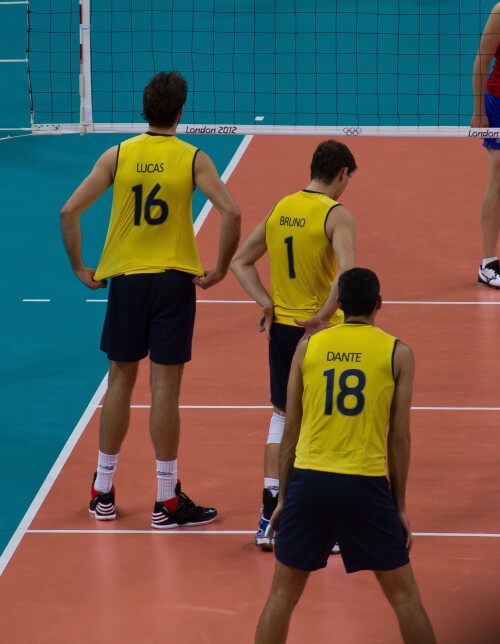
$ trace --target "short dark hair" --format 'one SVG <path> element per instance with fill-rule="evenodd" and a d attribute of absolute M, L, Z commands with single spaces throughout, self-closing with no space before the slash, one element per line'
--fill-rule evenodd
<path fill-rule="evenodd" d="M 364 268 L 353 268 L 341 274 L 338 283 L 338 295 L 342 310 L 346 316 L 357 316 L 370 315 L 376 307 L 377 301 L 380 294 L 380 284 L 377 275 L 371 270 Z"/>
<path fill-rule="evenodd" d="M 187 82 L 176 70 L 169 73 L 161 72 L 155 75 L 146 86 L 143 93 L 143 111 L 142 115 L 152 127 L 167 128 L 175 124 L 181 110 L 186 102 L 187 92 Z"/>
<path fill-rule="evenodd" d="M 350 176 L 357 168 L 354 157 L 346 145 L 334 140 L 328 140 L 319 144 L 314 153 L 311 164 L 311 180 L 319 180 L 328 184 L 332 183 L 335 178 L 342 169 L 346 167 Z"/>

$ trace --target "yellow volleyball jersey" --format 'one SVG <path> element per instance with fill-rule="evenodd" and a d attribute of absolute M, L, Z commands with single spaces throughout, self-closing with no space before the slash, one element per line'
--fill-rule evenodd
<path fill-rule="evenodd" d="M 194 162 L 197 149 L 173 136 L 142 134 L 120 143 L 115 176 L 111 216 L 104 248 L 94 279 L 98 280 L 123 274 L 160 272 L 170 268 L 196 275 L 204 275 L 196 247 L 192 217 L 192 198 L 194 187 Z"/>
<path fill-rule="evenodd" d="M 266 223 L 266 242 L 269 254 L 271 267 L 271 294 L 274 305 L 275 322 L 295 326 L 294 319 L 303 320 L 315 315 L 327 299 L 337 272 L 337 259 L 326 233 L 325 226 L 328 213 L 339 203 L 321 193 L 303 190 L 288 196 L 278 203 L 270 215 Z M 342 322 L 343 316 L 341 311 L 337 310 L 330 321 L 329 326 Z"/>
<path fill-rule="evenodd" d="M 386 458 L 385 437 L 395 385 L 393 370 L 393 357 L 397 339 L 370 325 L 346 323 L 317 333 L 309 339 L 303 363 L 303 414 L 301 428 L 296 450 L 295 467 L 330 472 L 370 476 L 386 476 Z"/>

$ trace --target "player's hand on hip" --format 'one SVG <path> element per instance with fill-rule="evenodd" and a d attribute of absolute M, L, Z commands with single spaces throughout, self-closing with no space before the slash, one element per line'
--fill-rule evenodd
<path fill-rule="evenodd" d="M 315 316 L 304 320 L 294 320 L 295 324 L 301 327 L 304 327 L 305 331 L 301 341 L 307 339 L 316 333 L 327 328 L 328 322 L 320 319 Z"/>
<path fill-rule="evenodd" d="M 96 281 L 92 278 L 97 270 L 85 267 L 84 268 L 76 272 L 78 279 L 86 286 L 92 290 L 96 290 L 100 288 L 106 288 L 107 284 L 107 280 L 100 280 Z"/>
<path fill-rule="evenodd" d="M 410 527 L 409 521 L 407 516 L 405 512 L 399 512 L 398 515 L 399 519 L 405 535 L 406 545 L 409 552 L 413 544 L 413 536 Z"/>
<path fill-rule="evenodd" d="M 270 340 L 270 335 L 271 327 L 273 322 L 274 314 L 274 309 L 272 304 L 269 304 L 262 307 L 262 313 L 257 322 L 257 328 L 259 333 L 265 332 L 268 340 Z"/>
<path fill-rule="evenodd" d="M 220 272 L 216 269 L 209 269 L 205 271 L 204 276 L 197 276 L 193 279 L 193 283 L 203 289 L 207 289 L 221 281 L 225 277 L 225 273 Z"/>

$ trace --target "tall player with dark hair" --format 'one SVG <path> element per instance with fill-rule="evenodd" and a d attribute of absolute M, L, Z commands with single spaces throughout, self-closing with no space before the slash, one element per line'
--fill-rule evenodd
<path fill-rule="evenodd" d="M 217 514 L 216 509 L 197 506 L 181 491 L 177 476 L 177 455 L 180 429 L 178 402 L 184 364 L 190 360 L 196 302 L 195 285 L 205 289 L 223 280 L 238 244 L 240 233 L 240 212 L 209 156 L 174 135 L 187 97 L 187 81 L 176 72 L 157 74 L 145 87 L 143 99 L 143 115 L 149 124 L 148 131 L 109 149 L 99 158 L 92 171 L 60 211 L 63 240 L 75 274 L 90 289 L 104 288 L 110 278 L 109 297 L 101 344 L 110 361 L 108 389 L 101 416 L 98 465 L 91 491 L 90 512 L 99 520 L 115 519 L 116 514 L 113 478 L 121 445 L 129 426 L 130 402 L 140 359 L 150 355 L 152 401 L 149 432 L 155 449 L 158 490 L 151 525 L 160 529 L 211 522 Z M 215 269 L 203 270 L 196 247 L 191 210 L 193 190 L 197 185 L 222 215 L 218 258 Z M 111 184 L 113 188 L 113 201 L 108 233 L 97 270 L 86 267 L 82 259 L 80 217 Z"/>
<path fill-rule="evenodd" d="M 264 456 L 264 479 L 263 500 L 258 530 L 254 542 L 263 549 L 272 549 L 272 543 L 265 533 L 272 513 L 276 505 L 279 488 L 279 449 L 285 421 L 286 395 L 289 371 L 295 348 L 306 330 L 307 334 L 342 322 L 342 313 L 337 310 L 337 277 L 355 264 L 355 223 L 352 215 L 338 200 L 346 188 L 356 167 L 355 159 L 346 145 L 329 139 L 319 144 L 312 157 L 310 181 L 306 188 L 282 199 L 246 239 L 235 255 L 231 268 L 244 289 L 263 308 L 257 329 L 266 332 L 269 342 L 270 386 L 273 409 Z M 268 251 L 271 267 L 271 294 L 263 285 L 255 265 L 257 260 Z"/>
<path fill-rule="evenodd" d="M 339 306 L 344 312 L 344 323 L 316 334 L 298 346 L 290 372 L 285 428 L 280 455 L 280 489 L 278 505 L 271 519 L 272 528 L 278 530 L 276 542 L 276 566 L 271 590 L 257 629 L 255 644 L 285 644 L 292 612 L 304 589 L 310 572 L 325 567 L 333 544 L 338 541 L 346 572 L 373 570 L 398 619 L 405 644 L 436 644 L 433 630 L 423 607 L 408 555 L 413 540 L 406 511 L 406 485 L 410 456 L 410 413 L 414 372 L 414 360 L 411 348 L 374 326 L 375 317 L 381 306 L 378 277 L 369 269 L 355 268 L 341 275 L 338 282 Z"/>

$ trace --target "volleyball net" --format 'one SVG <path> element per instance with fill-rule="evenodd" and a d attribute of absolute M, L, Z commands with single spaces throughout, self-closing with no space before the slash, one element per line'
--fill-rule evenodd
<path fill-rule="evenodd" d="M 482 0 L 354 0 L 347 2 L 339 0 L 98 0 L 33 0 L 28 4 L 29 30 L 29 67 L 33 133 L 145 131 L 142 116 L 142 89 L 156 72 L 178 70 L 187 80 L 189 91 L 179 132 L 234 134 L 263 133 L 391 134 L 468 135 L 473 106 L 472 71 L 478 44 L 493 3 Z"/>

